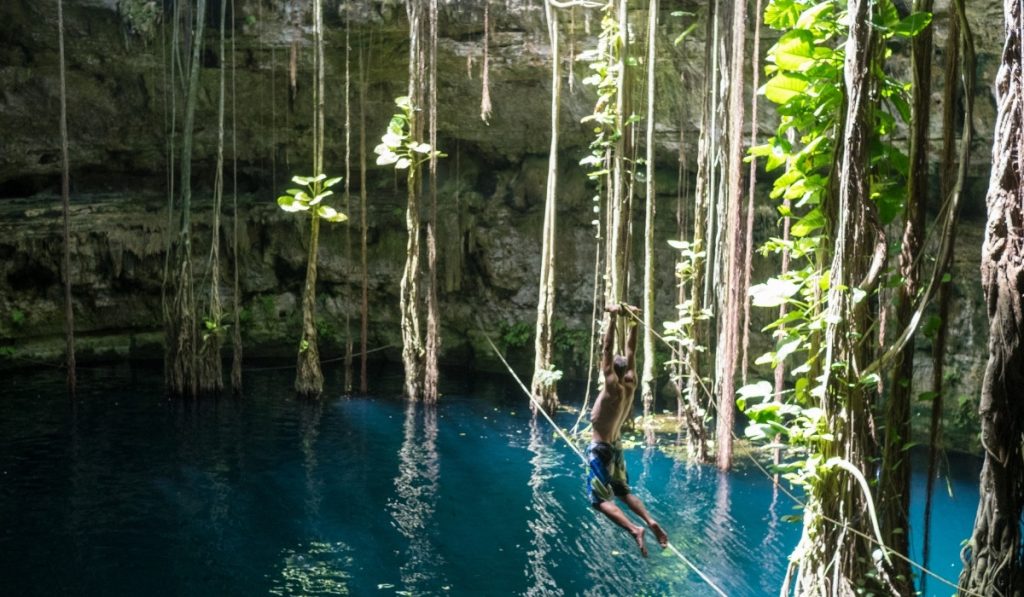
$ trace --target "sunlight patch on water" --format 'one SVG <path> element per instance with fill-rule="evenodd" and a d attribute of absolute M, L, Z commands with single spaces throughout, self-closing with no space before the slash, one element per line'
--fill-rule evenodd
<path fill-rule="evenodd" d="M 275 595 L 348 595 L 351 576 L 348 570 L 353 564 L 352 549 L 343 543 L 312 542 L 304 549 L 287 549 L 282 554 L 282 565 L 279 578 L 275 579 L 268 593 Z"/>

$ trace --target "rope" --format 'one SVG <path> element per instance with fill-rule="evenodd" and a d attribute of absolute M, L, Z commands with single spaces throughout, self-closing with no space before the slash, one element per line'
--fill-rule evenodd
<path fill-rule="evenodd" d="M 553 427 L 570 448 L 577 454 L 586 466 L 586 458 L 582 452 L 548 414 L 539 403 L 537 403 L 532 394 L 514 371 L 490 338 L 483 329 L 481 324 L 481 331 L 488 343 L 516 381 L 529 399 L 535 410 L 540 412 Z M 691 561 L 678 550 L 672 543 L 668 542 L 665 546 L 670 550 L 700 578 L 720 596 L 727 597 L 726 593 L 720 588 Z"/>
<path fill-rule="evenodd" d="M 293 369 L 297 366 L 293 364 L 292 365 L 288 365 L 265 367 L 247 367 L 242 370 L 246 371 L 261 371 L 276 370 Z M 389 349 L 395 347 L 395 343 L 383 346 L 367 350 L 366 349 L 365 354 L 369 354 Z M 323 359 L 319 362 L 322 364 L 340 361 L 346 358 L 346 354 L 341 356 L 328 359 Z M 354 357 L 363 356 L 364 352 L 352 354 L 353 359 Z"/>
<path fill-rule="evenodd" d="M 984 597 L 982 594 L 965 589 L 961 589 L 958 584 L 952 582 L 922 565 L 895 551 L 891 551 L 886 545 L 875 538 L 823 514 L 823 519 L 852 533 L 880 547 L 888 555 L 892 555 L 907 563 L 921 572 L 956 590 L 960 591 L 964 594 L 979 597 Z M 745 455 L 755 466 L 763 474 L 784 494 L 801 507 L 806 507 L 806 503 L 800 499 L 782 485 L 776 481 L 774 476 L 769 473 L 762 464 L 755 459 L 748 451 L 743 451 Z M 656 332 L 652 333 L 670 348 L 672 348 L 671 344 L 663 337 Z M 638 318 L 632 313 L 627 312 L 642 325 L 643 321 Z M 739 437 L 732 431 L 733 440 L 740 441 Z"/>

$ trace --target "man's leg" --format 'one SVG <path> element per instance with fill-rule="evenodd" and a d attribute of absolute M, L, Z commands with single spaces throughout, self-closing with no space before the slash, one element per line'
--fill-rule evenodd
<path fill-rule="evenodd" d="M 616 524 L 624 529 L 632 535 L 644 557 L 648 557 L 648 551 L 645 544 L 645 529 L 632 523 L 620 508 L 611 501 L 603 501 L 593 506 Z"/>
<path fill-rule="evenodd" d="M 631 493 L 618 496 L 622 501 L 647 524 L 654 534 L 662 548 L 666 547 L 668 542 L 668 537 L 666 533 L 654 519 L 650 516 L 641 500 Z"/>

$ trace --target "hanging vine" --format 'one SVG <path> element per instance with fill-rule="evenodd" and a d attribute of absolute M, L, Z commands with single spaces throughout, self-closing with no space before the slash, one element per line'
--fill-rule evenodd
<path fill-rule="evenodd" d="M 63 232 L 62 274 L 63 279 L 65 316 L 64 321 L 66 339 L 65 358 L 67 373 L 66 383 L 68 392 L 71 397 L 75 396 L 77 387 L 74 327 L 74 317 L 71 286 L 70 215 L 70 186 L 67 111 L 67 97 L 64 46 L 63 0 L 57 0 L 60 95 L 60 124 L 62 169 L 61 184 Z"/>
<path fill-rule="evenodd" d="M 561 88 L 558 15 L 550 3 L 545 2 L 545 12 L 551 49 L 552 91 L 550 107 L 550 139 L 543 225 L 542 229 L 539 292 L 535 333 L 535 348 L 534 371 L 531 387 L 535 400 L 530 407 L 535 410 L 537 402 L 550 414 L 558 408 L 557 383 L 562 374 L 554 365 L 552 355 L 553 333 L 553 316 L 555 297 L 556 236 L 559 114 L 561 99 Z"/>
<path fill-rule="evenodd" d="M 225 327 L 220 294 L 220 218 L 223 200 L 224 176 L 224 140 L 225 90 L 225 39 L 227 2 L 223 1 L 220 4 L 219 69 L 218 126 L 213 206 L 211 216 L 211 246 L 208 260 L 209 286 L 206 309 L 206 314 L 203 319 L 199 357 L 199 390 L 204 393 L 219 393 L 223 388 L 221 357 L 221 349 Z"/>
<path fill-rule="evenodd" d="M 166 374 L 169 393 L 176 396 L 197 396 L 199 392 L 197 361 L 198 340 L 197 335 L 197 317 L 194 290 L 191 238 L 191 167 L 195 113 L 199 83 L 200 60 L 205 20 L 206 0 L 197 0 L 195 11 L 195 24 L 191 34 L 191 58 L 188 64 L 188 83 L 184 118 L 180 174 L 181 212 L 179 233 L 175 249 L 177 265 L 176 270 L 174 295 L 166 328 L 167 369 Z"/>

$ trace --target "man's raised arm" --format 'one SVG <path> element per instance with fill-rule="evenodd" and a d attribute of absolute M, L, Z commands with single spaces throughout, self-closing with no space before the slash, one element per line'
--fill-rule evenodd
<path fill-rule="evenodd" d="M 614 356 L 614 344 L 616 329 L 616 316 L 619 310 L 618 304 L 604 308 L 610 315 L 607 327 L 602 341 L 601 364 L 602 373 L 607 376 L 613 372 Z"/>
<path fill-rule="evenodd" d="M 627 366 L 628 370 L 635 370 L 635 361 L 637 337 L 637 331 L 639 326 L 637 321 L 632 320 L 628 322 L 629 330 L 626 347 Z M 626 308 L 629 315 L 633 317 L 630 319 L 639 318 L 641 312 L 638 308 L 627 306 Z"/>

